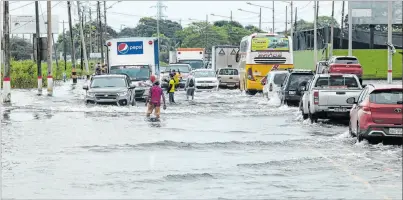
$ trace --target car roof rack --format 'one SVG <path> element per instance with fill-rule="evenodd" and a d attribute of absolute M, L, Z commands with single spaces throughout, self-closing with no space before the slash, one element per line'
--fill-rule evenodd
<path fill-rule="evenodd" d="M 287 70 L 291 73 L 292 72 L 300 72 L 313 73 L 313 70 L 305 69 L 289 69 Z"/>

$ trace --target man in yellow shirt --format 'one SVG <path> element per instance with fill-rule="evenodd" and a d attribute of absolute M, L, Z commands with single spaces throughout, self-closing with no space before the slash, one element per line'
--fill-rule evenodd
<path fill-rule="evenodd" d="M 180 79 L 180 74 L 174 70 L 173 71 L 174 76 L 175 88 L 178 88 Z"/>
<path fill-rule="evenodd" d="M 175 103 L 174 99 L 175 85 L 174 74 L 170 74 L 171 79 L 170 79 L 168 87 L 169 101 L 171 103 Z"/>

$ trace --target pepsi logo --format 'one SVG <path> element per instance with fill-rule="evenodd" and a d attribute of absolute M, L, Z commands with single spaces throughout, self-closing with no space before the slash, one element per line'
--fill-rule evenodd
<path fill-rule="evenodd" d="M 129 48 L 128 44 L 124 43 L 120 43 L 122 44 L 119 44 L 117 48 L 118 48 L 118 52 L 124 54 L 126 54 L 129 50 Z"/>

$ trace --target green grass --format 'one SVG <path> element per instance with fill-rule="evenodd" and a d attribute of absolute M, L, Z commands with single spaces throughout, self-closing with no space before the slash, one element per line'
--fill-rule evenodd
<path fill-rule="evenodd" d="M 356 56 L 359 60 L 363 67 L 364 74 L 362 79 L 386 79 L 387 75 L 387 50 L 372 49 L 364 50 L 358 49 L 353 51 L 353 56 Z M 294 60 L 295 68 L 310 69 L 314 69 L 315 65 L 313 58 L 313 50 L 306 50 L 304 51 L 294 51 Z M 393 78 L 402 78 L 402 53 L 401 55 L 402 50 L 397 50 L 393 57 L 392 65 L 393 73 Z M 348 55 L 348 50 L 334 50 L 333 53 L 335 55 Z M 318 51 L 318 59 L 324 58 L 322 51 Z"/>

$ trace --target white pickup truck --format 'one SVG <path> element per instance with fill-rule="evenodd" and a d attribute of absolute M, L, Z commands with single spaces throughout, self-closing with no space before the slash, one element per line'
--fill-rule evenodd
<path fill-rule="evenodd" d="M 316 74 L 312 80 L 301 86 L 300 90 L 303 92 L 299 107 L 304 119 L 310 118 L 311 122 L 317 122 L 318 119 L 344 118 L 348 119 L 350 110 L 352 106 L 346 103 L 346 100 L 351 97 L 358 98 L 363 86 L 361 85 L 357 76 L 352 74 Z"/>

